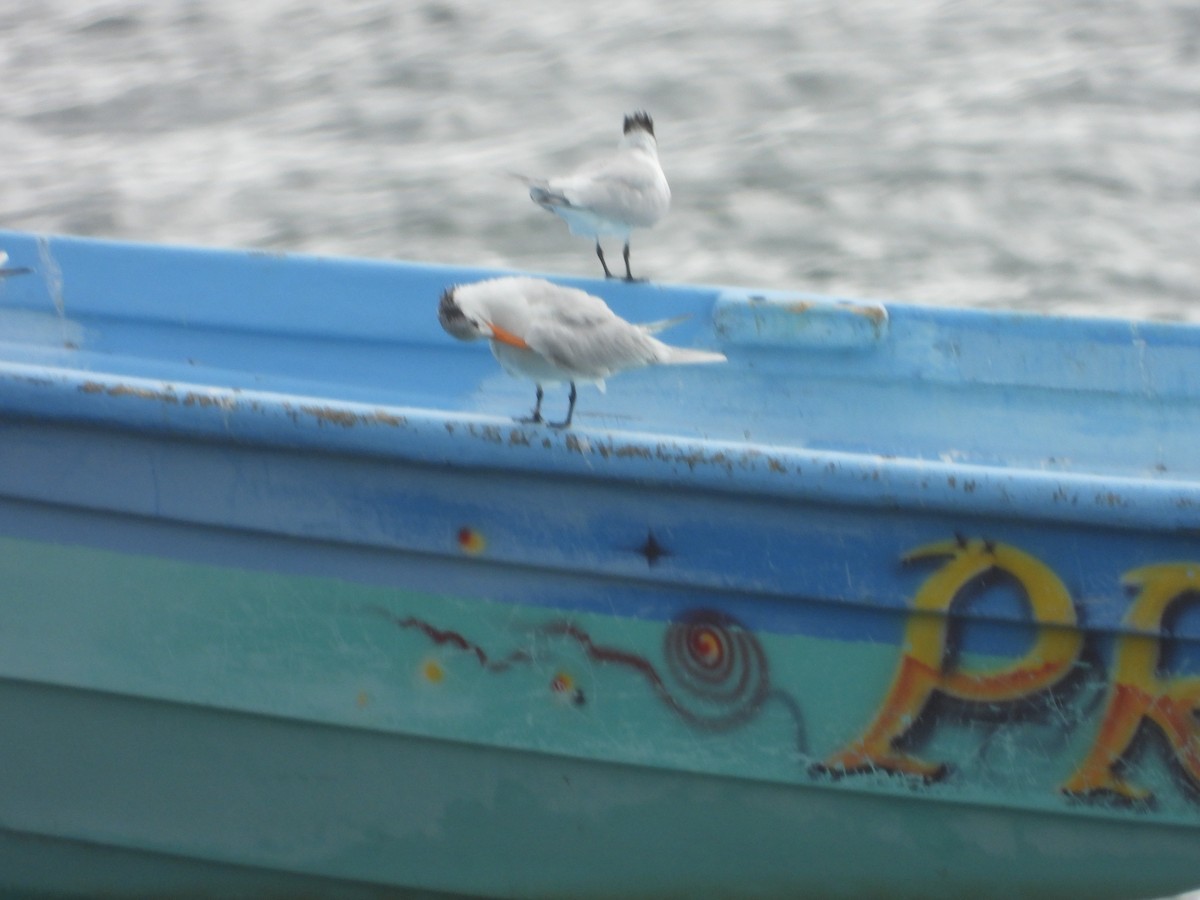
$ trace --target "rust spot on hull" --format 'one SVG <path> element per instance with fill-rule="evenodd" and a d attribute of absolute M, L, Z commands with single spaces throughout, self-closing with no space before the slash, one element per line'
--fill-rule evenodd
<path fill-rule="evenodd" d="M 317 419 L 319 423 L 325 423 L 337 425 L 344 428 L 349 428 L 359 425 L 368 425 L 377 424 L 398 427 L 406 423 L 405 418 L 382 410 L 376 410 L 369 413 L 358 413 L 351 410 L 330 406 L 305 405 L 300 407 L 300 411 Z"/>
<path fill-rule="evenodd" d="M 300 411 L 316 418 L 319 422 L 339 425 L 346 428 L 352 427 L 357 424 L 359 419 L 358 415 L 348 411 L 326 406 L 309 406 L 300 406 Z"/>
<path fill-rule="evenodd" d="M 236 404 L 234 398 L 226 396 L 217 396 L 206 394 L 201 394 L 194 392 L 189 392 L 183 396 L 182 402 L 184 406 L 198 406 L 204 408 L 215 407 L 223 409 L 232 409 Z"/>
<path fill-rule="evenodd" d="M 113 397 L 131 397 L 167 403 L 179 403 L 179 397 L 171 388 L 159 389 L 142 388 L 123 384 L 106 385 L 102 383 L 89 381 L 80 385 L 79 390 L 84 393 L 93 394 L 103 393 Z"/>
<path fill-rule="evenodd" d="M 877 329 L 883 325 L 887 320 L 887 312 L 885 308 L 880 306 L 870 306 L 850 305 L 849 308 L 852 313 L 862 316 L 872 322 Z"/>

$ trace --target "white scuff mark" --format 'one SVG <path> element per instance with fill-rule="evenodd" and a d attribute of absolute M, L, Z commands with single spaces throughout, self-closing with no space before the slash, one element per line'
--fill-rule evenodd
<path fill-rule="evenodd" d="M 1156 395 L 1152 376 L 1147 367 L 1147 342 L 1140 334 L 1138 323 L 1132 321 L 1130 328 L 1133 346 L 1136 352 L 1142 391 L 1145 396 L 1150 397 Z"/>
<path fill-rule="evenodd" d="M 61 270 L 51 252 L 49 238 L 45 236 L 39 236 L 37 241 L 39 258 L 42 274 L 56 312 L 59 318 L 65 320 L 65 303 L 63 291 L 63 279 Z"/>

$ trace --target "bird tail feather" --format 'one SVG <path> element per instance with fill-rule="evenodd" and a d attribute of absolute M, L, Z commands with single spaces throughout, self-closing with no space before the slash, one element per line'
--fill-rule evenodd
<path fill-rule="evenodd" d="M 520 181 L 528 187 L 531 199 L 540 206 L 548 209 L 554 207 L 566 207 L 572 204 L 561 192 L 552 190 L 546 180 L 527 176 L 514 172 L 507 172 L 508 176 Z"/>
<path fill-rule="evenodd" d="M 719 352 L 677 347 L 664 344 L 665 352 L 659 362 L 665 364 L 703 364 L 718 363 L 727 361 L 725 355 Z"/>
<path fill-rule="evenodd" d="M 638 327 L 649 334 L 656 334 L 662 331 L 680 324 L 688 320 L 691 316 L 689 313 L 674 317 L 645 323 L 639 323 Z"/>
<path fill-rule="evenodd" d="M 535 184 L 530 186 L 529 191 L 531 199 L 536 203 L 541 206 L 548 209 L 554 207 L 567 207 L 572 206 L 570 202 L 562 193 L 553 191 L 545 187 Z"/>
<path fill-rule="evenodd" d="M 532 177 L 516 172 L 510 170 L 503 173 L 506 177 L 514 179 L 521 182 L 527 186 L 530 187 L 537 185 L 544 186 L 548 183 L 543 179 Z"/>

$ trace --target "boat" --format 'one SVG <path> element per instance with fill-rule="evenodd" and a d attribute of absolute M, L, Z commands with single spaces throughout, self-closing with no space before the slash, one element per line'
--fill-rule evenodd
<path fill-rule="evenodd" d="M 0 232 L 12 269 L 0 291 L 0 891 L 98 896 L 877 897 L 1154 897 L 1200 886 L 1200 326 L 947 308 L 773 291 L 550 277 L 599 296 L 630 322 L 675 320 L 670 343 L 725 353 L 725 364 L 637 370 L 612 378 L 604 395 L 583 385 L 571 428 L 523 423 L 532 385 L 505 375 L 484 343 L 459 343 L 438 326 L 438 298 L 448 287 L 498 275 L 496 270 Z"/>

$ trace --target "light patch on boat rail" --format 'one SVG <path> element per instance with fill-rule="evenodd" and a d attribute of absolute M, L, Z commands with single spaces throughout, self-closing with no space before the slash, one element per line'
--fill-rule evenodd
<path fill-rule="evenodd" d="M 619 442 L 612 439 L 592 439 L 576 433 L 566 433 L 563 439 L 563 445 L 567 451 L 584 457 L 593 455 L 602 459 L 637 459 L 684 466 L 691 472 L 700 467 L 712 467 L 733 475 L 737 470 L 750 471 L 766 466 L 763 471 L 773 474 L 789 474 L 792 470 L 781 458 L 753 447 L 735 449 L 723 446 L 710 448 L 703 446 L 663 440 Z M 793 471 L 800 472 L 797 465 Z"/>
<path fill-rule="evenodd" d="M 50 239 L 46 236 L 38 236 L 37 244 L 41 273 L 57 316 L 61 321 L 66 319 L 66 310 L 64 294 L 64 282 L 61 269 L 51 250 Z"/>
<path fill-rule="evenodd" d="M 882 303 L 811 297 L 802 295 L 760 295 L 729 291 L 718 296 L 713 312 L 714 330 L 724 342 L 746 346 L 845 349 L 869 349 L 883 342 L 888 335 L 889 319 L 886 308 Z"/>

